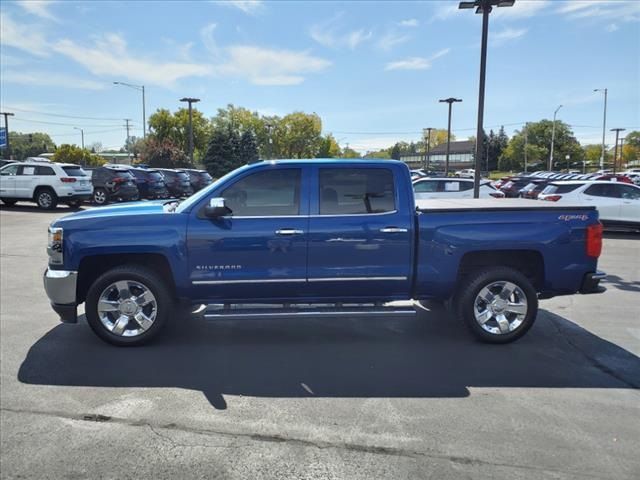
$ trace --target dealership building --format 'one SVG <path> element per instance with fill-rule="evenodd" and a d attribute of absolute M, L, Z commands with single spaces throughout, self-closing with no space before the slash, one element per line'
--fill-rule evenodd
<path fill-rule="evenodd" d="M 400 160 L 408 164 L 411 169 L 422 168 L 425 164 L 429 170 L 444 170 L 446 156 L 447 144 L 443 143 L 431 149 L 425 163 L 425 154 L 406 154 L 400 156 Z M 474 161 L 475 141 L 463 140 L 465 141 L 450 141 L 449 169 L 456 169 L 473 168 Z"/>

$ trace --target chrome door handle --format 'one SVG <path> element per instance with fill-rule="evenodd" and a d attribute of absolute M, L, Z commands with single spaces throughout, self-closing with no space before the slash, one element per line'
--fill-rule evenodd
<path fill-rule="evenodd" d="M 408 229 L 404 228 L 390 227 L 384 227 L 386 228 L 381 228 L 380 231 L 382 233 L 404 233 L 408 232 Z"/>
<path fill-rule="evenodd" d="M 304 233 L 303 230 L 291 229 L 280 229 L 275 231 L 276 236 L 277 235 L 286 236 L 296 235 L 300 235 Z"/>

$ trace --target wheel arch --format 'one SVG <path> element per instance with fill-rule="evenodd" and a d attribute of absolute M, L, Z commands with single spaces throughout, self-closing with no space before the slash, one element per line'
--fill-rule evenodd
<path fill-rule="evenodd" d="M 518 271 L 527 277 L 539 292 L 544 288 L 545 270 L 544 258 L 540 251 L 528 249 L 521 250 L 488 250 L 474 251 L 465 253 L 461 259 L 458 270 L 457 285 L 470 273 L 488 267 L 509 267 Z"/>

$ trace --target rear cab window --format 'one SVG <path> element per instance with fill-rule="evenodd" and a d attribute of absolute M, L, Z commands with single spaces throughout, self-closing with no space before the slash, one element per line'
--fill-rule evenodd
<path fill-rule="evenodd" d="M 395 199 L 395 187 L 393 173 L 389 168 L 319 168 L 319 215 L 338 215 L 371 214 L 392 212 L 396 210 Z"/>

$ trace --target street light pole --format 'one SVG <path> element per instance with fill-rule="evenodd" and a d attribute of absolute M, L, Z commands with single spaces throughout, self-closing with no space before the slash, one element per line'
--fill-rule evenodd
<path fill-rule="evenodd" d="M 526 174 L 528 171 L 528 159 L 527 155 L 528 139 L 528 123 L 529 122 L 525 123 L 524 132 L 524 138 L 525 142 L 524 147 L 524 170 Z"/>
<path fill-rule="evenodd" d="M 424 135 L 426 139 L 425 158 L 425 159 L 423 163 L 423 169 L 427 170 L 428 172 L 429 167 L 429 163 L 430 143 L 431 131 L 435 129 L 431 127 L 428 127 L 423 129 L 423 137 Z M 425 134 L 426 131 L 426 136 Z"/>
<path fill-rule="evenodd" d="M 11 159 L 11 152 L 9 134 L 8 121 L 8 117 L 10 116 L 14 116 L 14 113 L 8 112 L 1 112 L 0 115 L 4 116 L 5 131 L 6 139 L 6 145 L 5 150 L 7 158 Z"/>
<path fill-rule="evenodd" d="M 618 150 L 619 132 L 621 131 L 625 131 L 625 128 L 613 128 L 615 129 L 611 129 L 611 131 L 615 131 L 616 135 L 615 144 L 614 154 L 613 165 L 613 171 L 614 175 L 616 173 L 616 169 L 618 157 Z"/>
<path fill-rule="evenodd" d="M 481 167 L 481 157 L 483 152 L 482 145 L 484 138 L 483 118 L 484 112 L 486 65 L 489 15 L 494 7 L 512 7 L 516 0 L 476 0 L 474 1 L 463 1 L 459 3 L 459 9 L 476 9 L 476 14 L 482 14 L 482 32 L 481 49 L 480 72 L 479 87 L 477 128 L 475 156 L 474 193 L 474 198 L 479 198 L 479 194 Z"/>
<path fill-rule="evenodd" d="M 563 105 L 559 105 L 555 111 L 554 112 L 553 122 L 552 129 L 552 135 L 550 152 L 549 161 L 549 171 L 553 171 L 553 162 L 554 148 L 555 134 L 556 118 L 557 112 L 561 109 Z"/>
<path fill-rule="evenodd" d="M 188 97 L 185 97 L 180 99 L 181 102 L 188 102 L 189 122 L 189 156 L 191 164 L 193 165 L 193 140 L 192 117 L 192 104 L 200 101 L 200 99 Z"/>
<path fill-rule="evenodd" d="M 83 150 L 85 149 L 84 138 L 84 132 L 83 128 L 76 127 L 72 127 L 75 129 L 80 131 L 81 133 L 81 145 Z"/>
<path fill-rule="evenodd" d="M 143 127 L 143 138 L 146 138 L 146 112 L 145 89 L 145 85 L 136 85 L 123 82 L 114 81 L 113 84 L 118 85 L 129 87 L 142 92 L 142 105 Z"/>
<path fill-rule="evenodd" d="M 451 97 L 446 99 L 440 99 L 439 102 L 444 103 L 448 103 L 448 124 L 447 143 L 445 163 L 445 177 L 447 177 L 449 172 L 449 164 L 450 148 L 451 126 L 452 104 L 456 102 L 462 102 L 462 100 Z"/>
<path fill-rule="evenodd" d="M 606 124 L 607 104 L 607 100 L 608 88 L 602 89 L 594 89 L 594 92 L 604 92 L 604 111 L 603 116 L 602 139 L 602 151 L 600 159 L 600 169 L 603 170 L 604 168 L 604 162 L 606 151 L 605 140 Z"/>

